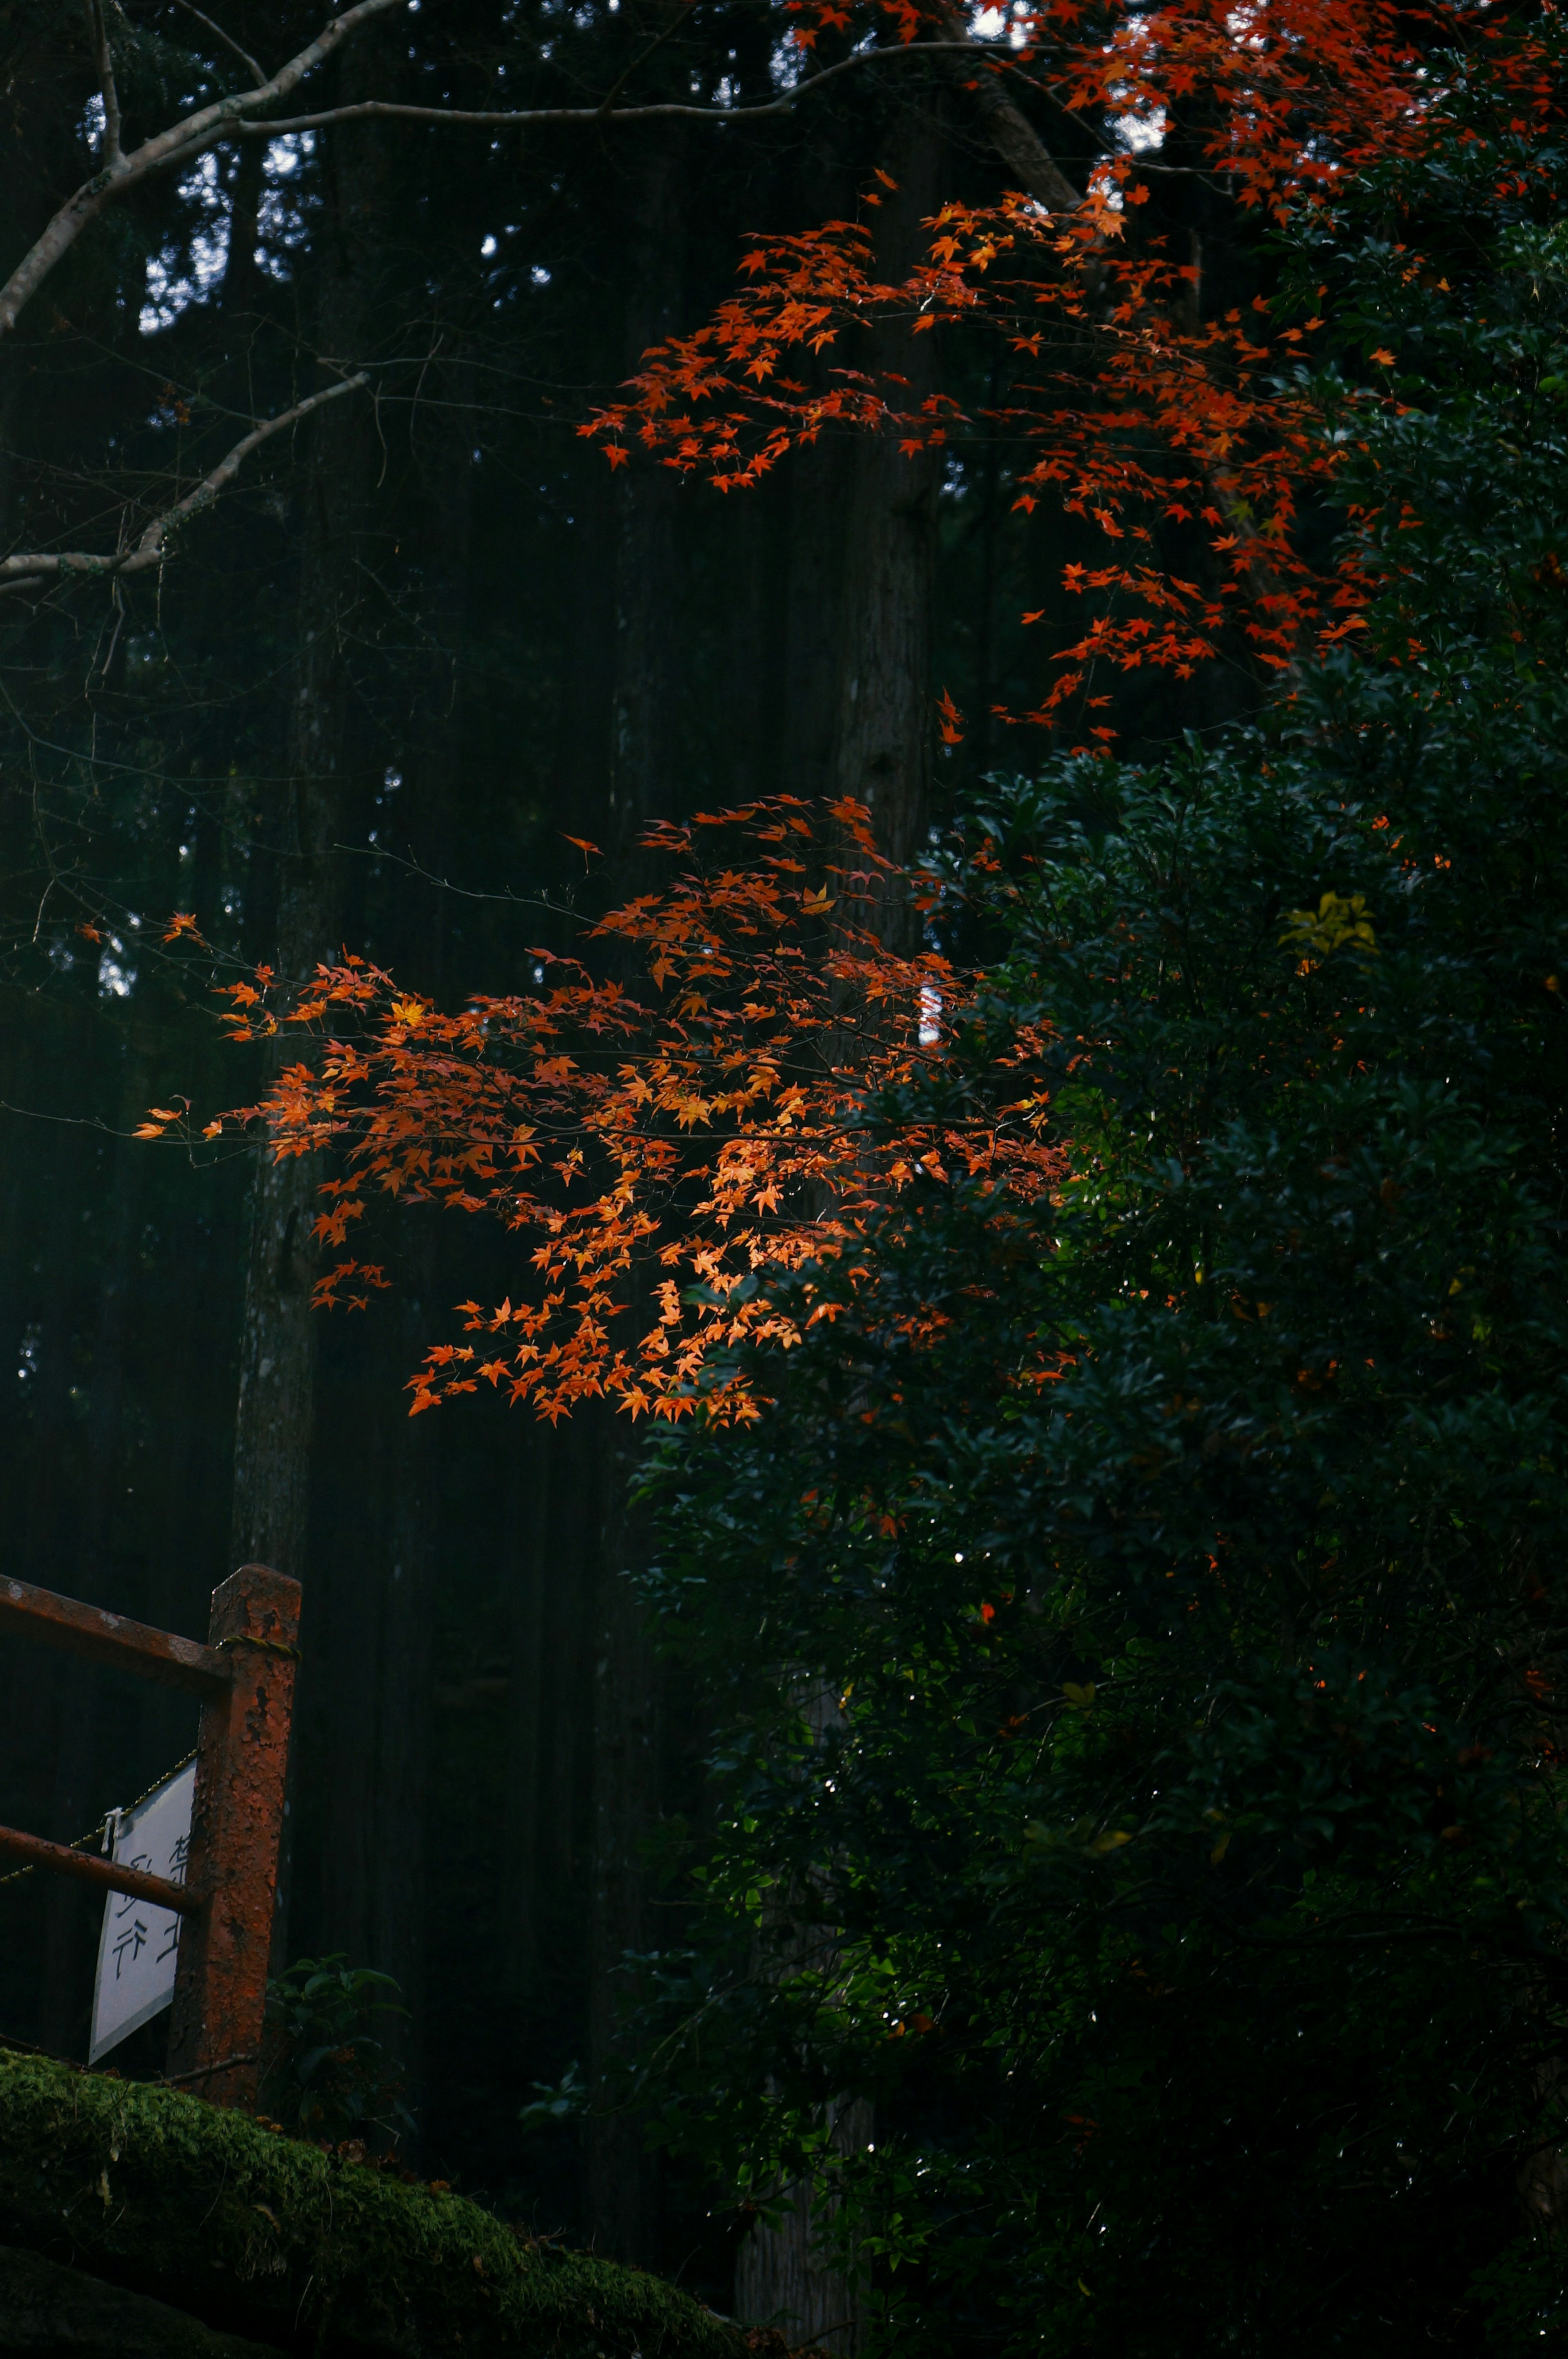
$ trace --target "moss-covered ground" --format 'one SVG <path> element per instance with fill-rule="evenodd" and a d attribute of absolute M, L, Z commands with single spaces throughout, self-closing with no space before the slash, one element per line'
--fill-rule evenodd
<path fill-rule="evenodd" d="M 557 2359 L 745 2359 L 742 2336 L 687 2296 L 648 2274 L 522 2238 L 474 2203 L 330 2155 L 173 2090 L 92 2076 L 47 2060 L 0 2051 L 0 2239 L 157 2296 L 214 2325 L 319 2359 L 360 2359 L 360 2354 L 524 2354 Z"/>

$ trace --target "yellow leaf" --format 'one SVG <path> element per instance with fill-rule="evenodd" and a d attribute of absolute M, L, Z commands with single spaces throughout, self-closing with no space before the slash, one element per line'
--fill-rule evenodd
<path fill-rule="evenodd" d="M 1285 929 L 1278 938 L 1280 946 L 1322 958 L 1345 946 L 1364 956 L 1378 956 L 1375 934 L 1362 894 L 1345 897 L 1331 889 L 1322 895 L 1317 911 L 1299 909 L 1286 913 Z"/>

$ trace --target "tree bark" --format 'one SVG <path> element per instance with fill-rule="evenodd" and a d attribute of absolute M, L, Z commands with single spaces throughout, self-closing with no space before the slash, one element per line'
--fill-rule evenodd
<path fill-rule="evenodd" d="M 639 2135 L 613 2099 L 623 1955 L 646 1945 L 648 1894 L 641 1847 L 659 1811 L 660 1690 L 652 1647 L 627 1573 L 643 1543 L 640 1527 L 625 1503 L 637 1447 L 630 1422 L 604 1411 L 591 1420 L 590 1485 L 596 1561 L 588 2049 L 590 2104 L 585 2159 L 587 2224 L 596 2248 L 617 2259 L 648 2265 L 657 2256 L 657 2180 Z M 677 771 L 680 698 L 678 485 L 668 470 L 629 470 L 617 488 L 616 667 L 612 701 L 611 831 L 623 893 L 639 889 L 637 838 L 647 822 L 668 810 Z M 684 263 L 685 136 L 678 126 L 649 135 L 631 173 L 625 348 L 628 367 L 678 324 Z"/>
<path fill-rule="evenodd" d="M 837 789 L 867 805 L 881 849 L 896 863 L 906 864 L 923 850 L 930 821 L 932 712 L 931 639 L 940 458 L 931 451 L 904 454 L 896 428 L 865 439 L 856 447 L 841 610 L 842 654 L 835 766 Z M 941 128 L 930 114 L 909 110 L 901 116 L 889 149 L 888 171 L 897 184 L 878 216 L 878 267 L 890 279 L 903 276 L 916 256 L 921 222 L 937 208 L 941 167 Z M 911 335 L 907 321 L 881 324 L 872 332 L 870 369 L 904 379 L 892 397 L 913 410 L 936 387 L 935 334 Z M 908 911 L 889 912 L 889 930 L 902 949 L 914 946 L 919 925 Z"/>
<path fill-rule="evenodd" d="M 395 1263 L 398 1287 L 384 1343 L 351 1362 L 365 1376 L 332 1406 L 335 1458 L 371 1469 L 367 1500 L 339 1491 L 334 1526 L 338 1542 L 314 1584 L 320 1607 L 319 1653 L 324 1673 L 311 1734 L 324 1758 L 327 1807 L 321 1839 L 319 1918 L 325 1946 L 394 1977 L 406 2013 L 381 2019 L 376 2035 L 402 2063 L 407 2100 L 417 2115 L 425 2075 L 433 1584 L 445 1419 L 407 1418 L 407 1396 L 386 1378 L 416 1366 L 427 1344 L 438 1257 L 429 1208 L 415 1206 L 403 1214 Z M 409 429 L 417 483 L 416 521 L 399 512 L 403 547 L 416 534 L 419 635 L 428 657 L 407 679 L 408 706 L 398 733 L 405 776 L 384 828 L 404 831 L 409 853 L 438 875 L 449 872 L 448 815 L 460 794 L 463 777 L 463 641 L 473 485 L 470 373 L 459 364 L 436 379 L 435 424 Z M 446 896 L 417 880 L 398 929 L 397 964 L 438 998 L 444 986 Z"/>
<path fill-rule="evenodd" d="M 650 1637 L 627 1571 L 646 1545 L 639 1519 L 623 1506 L 633 1459 L 630 1432 L 611 1430 L 605 1437 L 604 1460 L 610 1473 L 602 1547 L 594 1688 L 593 1861 L 589 1998 L 590 2113 L 587 2190 L 594 2246 L 612 2258 L 647 2266 L 656 2258 L 659 2215 L 656 2177 L 636 2125 L 617 2107 L 614 2078 L 625 1954 L 649 1946 L 649 1877 L 641 1849 L 656 1821 L 660 1802 L 661 1692 Z"/>
<path fill-rule="evenodd" d="M 537 1426 L 525 1442 L 514 1446 L 509 1465 L 504 1542 L 509 1581 L 509 1670 L 506 1745 L 506 1788 L 512 1832 L 502 1868 L 502 1981 L 507 1995 L 517 2003 L 532 1999 L 539 1980 L 538 1870 L 541 1843 L 546 1569 L 549 1554 L 552 1473 L 560 1450 L 555 1435 Z"/>
<path fill-rule="evenodd" d="M 735 2314 L 746 2325 L 780 2327 L 793 2346 L 810 2343 L 851 2359 L 861 2344 L 862 2324 L 860 2288 L 827 2260 L 823 2250 L 835 2207 L 833 2195 L 816 2194 L 806 2182 L 783 2190 L 787 2206 L 777 2224 L 759 2220 L 737 2254 Z M 827 2124 L 835 2153 L 845 2158 L 864 2147 L 873 2136 L 873 2111 L 868 2101 L 843 2096 L 827 2106 Z M 807 1673 L 799 1681 L 801 1711 L 820 1742 L 842 1721 L 835 1690 Z M 831 1932 L 812 1937 L 811 1951 L 831 1954 L 836 1945 Z M 807 1951 L 804 1939 L 773 1970 L 804 1962 Z"/>
<path fill-rule="evenodd" d="M 680 568 L 676 522 L 680 482 L 671 469 L 624 469 L 617 484 L 616 635 L 611 773 L 611 843 L 623 857 L 631 854 L 641 829 L 664 810 L 670 781 L 667 766 L 677 741 L 681 683 L 679 622 Z M 632 224 L 625 338 L 625 365 L 635 368 L 643 352 L 676 331 L 680 322 L 684 250 L 683 167 L 687 141 L 679 128 L 650 134 L 631 179 Z"/>
<path fill-rule="evenodd" d="M 939 460 L 934 453 L 903 454 L 892 429 L 855 445 L 838 617 L 840 655 L 832 786 L 867 805 L 881 849 L 896 863 L 908 864 L 923 850 L 930 822 L 932 716 L 931 648 Z M 789 2207 L 778 2225 L 756 2224 L 737 2257 L 736 2315 L 749 2325 L 782 2324 L 791 2343 L 816 2342 L 849 2357 L 860 2347 L 860 2320 L 855 2288 L 823 2262 L 809 2188 L 787 2190 Z M 885 166 L 895 184 L 878 217 L 878 275 L 896 281 L 916 257 L 921 222 L 936 210 L 943 162 L 940 118 L 911 107 L 899 115 Z M 935 338 L 896 321 L 874 330 L 868 366 L 905 380 L 894 397 L 913 409 L 936 386 Z M 847 2099 L 834 2109 L 834 2142 L 845 2153 L 871 2136 L 870 2107 Z M 918 946 L 920 919 L 903 904 L 884 908 L 879 923 L 891 945 L 906 950 Z"/>
<path fill-rule="evenodd" d="M 744 2323 L 778 2326 L 792 2348 L 810 2344 L 849 2359 L 859 2349 L 861 2332 L 860 2291 L 847 2277 L 825 2264 L 821 2251 L 822 2215 L 814 2213 L 810 2190 L 803 2184 L 790 2190 L 787 2211 L 777 2227 L 756 2225 L 739 2249 L 736 2269 L 735 2316 Z M 864 2100 L 854 2100 L 830 2109 L 834 2148 L 844 2157 L 865 2147 L 872 2135 L 872 2108 Z"/>
<path fill-rule="evenodd" d="M 275 966 L 286 987 L 296 987 L 341 946 L 347 900 L 339 845 L 351 834 L 354 808 L 365 792 L 360 705 L 352 669 L 366 580 L 359 562 L 380 452 L 362 397 L 333 402 L 310 419 L 304 456 L 295 655 L 287 716 L 283 805 L 261 819 L 272 841 L 257 868 L 276 891 Z M 241 1323 L 230 1562 L 262 1561 L 308 1583 L 311 1461 L 316 1419 L 317 1330 L 311 1302 L 313 1224 L 319 1207 L 318 1158 L 295 1157 L 280 1163 L 261 1148 L 255 1172 Z M 318 288 L 318 349 L 338 364 L 361 357 L 372 332 L 378 198 L 384 168 L 377 125 L 351 125 L 326 144 Z M 287 1962 L 294 1867 L 295 1770 L 290 1768 L 272 1945 L 275 1973 Z M 310 1711 L 315 1619 L 308 1585 L 297 1721 Z M 373 47 L 351 52 L 348 68 L 356 78 L 373 67 Z"/>
<path fill-rule="evenodd" d="M 357 1538 L 323 1570 L 315 1652 L 324 1662 L 331 1686 L 321 1729 L 327 1803 L 322 1839 L 321 1946 L 394 1977 L 406 2015 L 380 2018 L 373 2033 L 400 2060 L 410 2100 L 417 2105 L 423 2072 L 432 1597 L 441 1433 L 437 1419 L 408 1421 L 398 1397 L 384 1397 L 384 1360 L 378 1351 L 372 1364 L 366 1508 Z M 414 1365 L 425 1340 L 424 1303 L 432 1258 L 427 1235 L 401 1256 L 406 1290 L 392 1349 L 395 1365 Z"/>
<path fill-rule="evenodd" d="M 285 800 L 275 828 L 279 879 L 275 965 L 287 985 L 298 985 L 340 946 L 343 914 L 341 864 L 336 849 L 346 834 L 362 759 L 358 744 L 358 705 L 349 662 L 353 620 L 363 593 L 357 559 L 371 490 L 373 428 L 360 400 L 335 403 L 310 420 L 302 507 L 296 658 L 287 719 Z M 306 1571 L 310 1440 L 314 1408 L 315 1337 L 310 1304 L 312 1225 L 319 1207 L 319 1172 L 311 1157 L 276 1162 L 264 1149 L 255 1178 L 241 1343 L 231 1550 L 233 1561 L 260 1560 L 300 1579 Z M 374 126 L 354 126 L 328 143 L 319 307 L 322 347 L 339 363 L 358 357 L 366 337 L 380 164 Z"/>

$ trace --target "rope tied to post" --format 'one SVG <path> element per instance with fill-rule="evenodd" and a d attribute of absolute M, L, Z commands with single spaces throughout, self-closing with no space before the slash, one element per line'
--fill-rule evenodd
<path fill-rule="evenodd" d="M 218 1639 L 215 1644 L 218 1650 L 244 1647 L 268 1652 L 297 1663 L 302 1660 L 301 1651 L 296 1647 L 286 1642 L 240 1634 L 236 1634 Z"/>
<path fill-rule="evenodd" d="M 60 1848 L 85 1853 L 92 1844 L 98 1844 L 105 1854 L 112 1852 L 114 1835 L 118 1832 L 117 1821 L 132 1815 L 162 1786 L 177 1776 L 197 1757 L 193 1748 L 169 1768 L 161 1773 L 131 1804 L 109 1809 L 89 1832 L 73 1839 Z M 0 1877 L 0 1887 L 14 1884 L 38 1872 L 36 1861 Z"/>

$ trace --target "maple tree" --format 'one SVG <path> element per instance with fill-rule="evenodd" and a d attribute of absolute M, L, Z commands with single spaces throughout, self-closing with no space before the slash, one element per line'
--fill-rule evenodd
<path fill-rule="evenodd" d="M 491 1213 L 531 1240 L 532 1283 L 523 1300 L 460 1306 L 468 1328 L 492 1343 L 438 1343 L 413 1382 L 414 1413 L 487 1382 L 554 1420 L 581 1398 L 607 1393 L 632 1414 L 688 1414 L 708 1352 L 762 1334 L 789 1342 L 814 1314 L 782 1315 L 757 1284 L 759 1272 L 840 1263 L 874 1213 L 911 1187 L 954 1174 L 1027 1201 L 1059 1171 L 1059 1150 L 1044 1137 L 1047 1109 L 1028 1086 L 1035 1033 L 1004 1026 L 980 1059 L 986 1077 L 899 1119 L 898 1094 L 940 1068 L 946 1043 L 985 1027 L 973 988 L 934 950 L 903 956 L 885 945 L 874 923 L 895 875 L 853 802 L 816 809 L 786 796 L 647 832 L 646 851 L 679 864 L 672 883 L 611 911 L 588 929 L 587 951 L 616 952 L 624 973 L 595 973 L 588 961 L 535 953 L 534 992 L 479 996 L 447 1015 L 355 955 L 320 971 L 305 995 L 289 995 L 271 973 L 223 985 L 232 1038 L 299 1033 L 313 1052 L 283 1066 L 262 1103 L 210 1125 L 264 1123 L 279 1158 L 331 1149 L 347 1169 L 325 1180 L 317 1238 L 341 1248 L 374 1195 Z M 351 1253 L 317 1283 L 318 1302 L 362 1308 L 383 1268 Z M 708 1414 L 745 1419 L 758 1411 L 748 1382 L 704 1390 Z M 157 1108 L 139 1135 L 158 1137 L 185 1124 L 180 1109 Z M 650 1327 L 636 1336 L 639 1263 L 651 1274 Z M 192 921 L 177 916 L 166 939 L 189 937 Z"/>
<path fill-rule="evenodd" d="M 1312 214 L 1330 232 L 1346 192 L 1368 168 L 1422 154 L 1463 65 L 1452 52 L 1436 73 L 1398 10 L 1373 0 L 1291 0 L 1284 5 L 1030 6 L 1019 3 L 1008 19 L 1012 55 L 976 60 L 975 76 L 1032 83 L 1080 125 L 1104 126 L 1100 154 L 1075 206 L 1015 192 L 989 206 L 947 202 L 925 225 L 925 253 L 897 279 L 879 271 L 872 218 L 883 190 L 867 187 L 860 217 L 755 243 L 742 259 L 746 283 L 707 322 L 649 351 L 625 395 L 583 424 L 618 467 L 638 448 L 671 469 L 705 474 L 724 492 L 752 485 L 793 450 L 842 428 L 893 435 L 911 452 L 977 431 L 1024 446 L 1012 479 L 1015 506 L 1083 517 L 1108 543 L 1103 563 L 1065 562 L 1063 586 L 1093 609 L 1085 630 L 1056 652 L 1061 669 L 1037 707 L 998 717 L 1050 725 L 1109 706 L 1094 669 L 1163 669 L 1184 680 L 1198 663 L 1236 648 L 1275 674 L 1356 632 L 1371 590 L 1354 549 L 1331 564 L 1303 546 L 1303 517 L 1330 500 L 1347 451 L 1326 436 L 1307 360 L 1327 325 L 1310 289 L 1297 314 L 1260 295 L 1212 319 L 1201 316 L 1200 263 L 1137 231 L 1153 175 L 1173 168 L 1226 187 L 1238 213 L 1276 226 Z M 968 408 L 942 391 L 912 401 L 905 376 L 856 364 L 855 338 L 890 322 L 915 335 L 960 325 L 986 329 L 1008 356 L 1006 397 Z M 1498 60 L 1518 114 L 1499 142 L 1499 165 L 1518 178 L 1531 134 L 1553 103 L 1546 49 L 1526 37 Z M 1488 42 L 1500 31 L 1477 9 L 1451 11 L 1422 28 L 1452 44 Z M 1191 118 L 1202 168 L 1164 165 L 1166 134 Z M 901 39 L 912 42 L 931 22 L 914 0 L 887 0 Z M 799 10 L 802 42 L 850 21 L 840 6 Z M 1162 526 L 1189 528 L 1184 557 L 1162 549 Z M 940 722 L 946 742 L 957 742 L 960 717 L 948 704 Z M 1103 720 L 1084 734 L 1105 744 L 1119 733 Z M 1374 370 L 1392 361 L 1368 339 Z"/>
<path fill-rule="evenodd" d="M 933 221 L 928 257 L 897 285 L 877 278 L 870 228 L 853 221 L 772 243 L 747 257 L 754 280 L 707 325 L 647 357 L 632 396 L 591 421 L 614 463 L 624 461 L 631 436 L 681 470 L 707 469 L 722 489 L 749 486 L 792 449 L 838 425 L 897 433 L 906 450 L 944 443 L 971 423 L 1023 439 L 1031 455 L 1015 475 L 1014 504 L 1031 511 L 1057 493 L 1064 511 L 1089 521 L 1109 545 L 1103 566 L 1066 561 L 1064 584 L 1074 594 L 1111 593 L 1083 635 L 1060 651 L 1064 666 L 1038 709 L 1002 717 L 1051 723 L 1086 686 L 1097 658 L 1126 670 L 1162 667 L 1186 679 L 1235 628 L 1266 665 L 1288 665 L 1310 623 L 1325 644 L 1352 627 L 1364 592 L 1353 580 L 1322 581 L 1292 540 L 1303 490 L 1330 482 L 1338 456 L 1318 435 L 1316 408 L 1305 388 L 1276 392 L 1265 374 L 1305 332 L 1291 327 L 1274 340 L 1259 318 L 1184 330 L 1179 314 L 1192 267 L 1152 256 L 1107 258 L 1107 240 L 1123 226 L 1109 188 L 1096 188 L 1065 226 L 1021 195 L 986 210 L 950 204 Z M 850 367 L 835 370 L 829 389 L 814 391 L 784 373 L 791 348 L 828 349 L 844 327 L 907 317 L 915 333 L 948 320 L 982 321 L 1027 364 L 1005 405 L 966 418 L 950 395 L 927 395 L 914 411 L 901 407 L 897 386 Z M 1155 543 L 1159 520 L 1204 526 L 1227 578 L 1207 587 L 1162 563 Z M 957 733 L 961 716 L 946 711 L 943 729 Z"/>
<path fill-rule="evenodd" d="M 898 954 L 878 934 L 879 909 L 935 887 L 898 875 L 852 802 L 816 810 L 786 797 L 650 831 L 646 850 L 689 863 L 676 881 L 591 926 L 583 962 L 537 952 L 535 991 L 480 997 L 449 1014 L 357 957 L 324 968 L 297 995 L 273 974 L 229 986 L 236 1039 L 290 1028 L 313 1044 L 240 1119 L 264 1123 L 280 1160 L 331 1148 L 349 1167 L 325 1181 L 318 1240 L 341 1251 L 372 1195 L 435 1199 L 535 1235 L 524 1299 L 459 1306 L 478 1343 L 438 1343 L 413 1383 L 415 1411 L 487 1381 L 551 1418 L 601 1392 L 634 1414 L 688 1412 L 708 1355 L 780 1326 L 759 1274 L 839 1257 L 891 1192 L 952 1169 L 1024 1193 L 1049 1185 L 1062 1152 L 1031 1093 L 890 1121 L 883 1112 L 981 1006 L 977 984 L 935 951 Z M 1016 195 L 989 209 L 946 206 L 931 223 L 928 255 L 897 285 L 875 277 L 871 230 L 853 221 L 762 244 L 747 259 L 752 282 L 706 325 L 650 352 L 626 398 L 584 423 L 619 466 L 634 440 L 669 465 L 740 491 L 831 426 L 939 442 L 963 421 L 945 394 L 901 411 L 896 382 L 838 367 L 815 390 L 784 373 L 791 352 L 827 352 L 851 324 L 898 315 L 918 334 L 944 321 L 984 320 L 1030 364 L 991 421 L 1022 431 L 1030 447 L 1015 491 L 1026 508 L 1054 491 L 1113 544 L 1108 564 L 1066 566 L 1069 590 L 1108 594 L 1033 720 L 1052 723 L 1076 694 L 1092 710 L 1095 664 L 1192 671 L 1232 625 L 1277 673 L 1347 638 L 1379 584 L 1360 534 L 1329 569 L 1298 547 L 1298 520 L 1366 444 L 1365 419 L 1390 405 L 1393 355 L 1370 334 L 1373 387 L 1283 372 L 1325 319 L 1279 326 L 1270 303 L 1203 324 L 1184 299 L 1196 270 L 1129 237 L 1152 162 L 1124 143 L 1108 150 L 1070 214 Z M 1011 72 L 1044 72 L 1072 112 L 1148 127 L 1198 107 L 1209 168 L 1227 174 L 1241 207 L 1282 223 L 1330 270 L 1339 212 L 1364 179 L 1451 142 L 1468 73 L 1463 49 L 1445 50 L 1436 73 L 1379 0 L 1297 0 L 1241 16 L 1219 5 L 1015 15 Z M 1548 168 L 1533 146 L 1555 92 L 1549 49 L 1530 32 L 1477 63 L 1495 115 L 1484 158 L 1506 191 L 1540 186 Z M 1210 590 L 1170 571 L 1155 545 L 1161 520 L 1203 527 L 1227 577 Z M 318 1301 L 362 1307 L 384 1268 L 350 1252 L 317 1285 Z M 995 1082 L 1017 1079 L 1041 1041 L 1008 1038 L 991 1060 Z M 716 1416 L 752 1416 L 756 1405 L 741 1379 L 705 1396 Z M 849 21 L 832 8 L 795 17 L 804 46 Z M 651 1325 L 632 1341 L 643 1258 L 654 1277 Z M 607 951 L 643 962 L 639 986 L 604 969 Z M 903 41 L 931 28 L 915 8 L 891 10 Z M 962 718 L 945 697 L 939 725 L 956 740 Z M 144 1131 L 158 1136 L 182 1118 L 159 1109 Z M 1482 20 L 1458 13 L 1446 30 L 1462 39 Z M 921 1006 L 942 1013 L 922 1039 Z"/>

